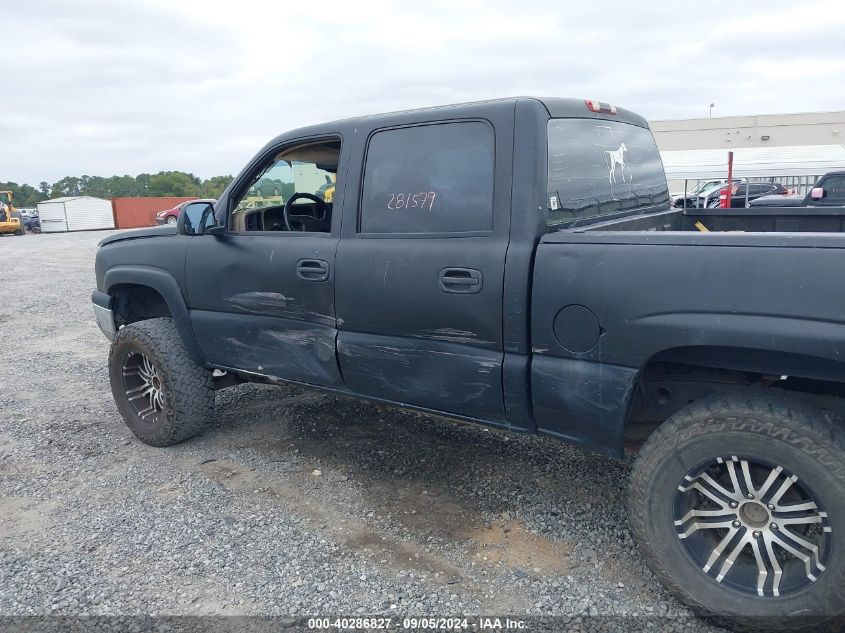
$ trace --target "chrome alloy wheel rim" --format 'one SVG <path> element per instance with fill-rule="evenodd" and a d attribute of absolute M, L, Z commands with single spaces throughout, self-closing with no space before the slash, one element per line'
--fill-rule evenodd
<path fill-rule="evenodd" d="M 159 421 L 159 416 L 166 410 L 163 383 L 160 375 L 154 364 L 143 354 L 134 351 L 127 355 L 123 362 L 122 371 L 123 386 L 127 400 L 135 412 L 142 421 L 153 423 Z"/>
<path fill-rule="evenodd" d="M 752 458 L 730 456 L 705 463 L 688 472 L 675 492 L 674 525 L 682 546 L 704 573 L 717 582 L 741 591 L 764 597 L 777 597 L 797 592 L 817 581 L 824 571 L 832 549 L 832 531 L 828 516 L 808 486 L 779 465 Z"/>

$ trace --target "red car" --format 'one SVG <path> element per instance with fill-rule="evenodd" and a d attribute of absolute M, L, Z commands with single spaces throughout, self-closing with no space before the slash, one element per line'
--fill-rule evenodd
<path fill-rule="evenodd" d="M 160 225 L 176 223 L 182 210 L 186 205 L 197 202 L 208 202 L 213 204 L 216 203 L 216 199 L 196 199 L 183 202 L 170 209 L 164 210 L 155 214 L 156 224 Z"/>

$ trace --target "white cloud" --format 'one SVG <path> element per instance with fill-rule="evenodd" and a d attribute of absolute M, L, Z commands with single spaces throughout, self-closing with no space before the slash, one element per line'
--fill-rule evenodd
<path fill-rule="evenodd" d="M 5 50 L 0 66 L 5 94 L 0 100 L 0 180 L 35 183 L 68 175 L 106 175 L 179 169 L 205 176 L 236 172 L 270 137 L 296 126 L 360 114 L 491 97 L 526 94 L 599 98 L 630 108 L 651 119 L 704 116 L 711 101 L 720 115 L 845 108 L 845 87 L 840 80 L 845 60 L 841 37 L 845 6 L 837 1 L 786 2 L 601 2 L 441 0 L 407 3 L 379 0 L 368 2 L 270 2 L 251 0 L 149 0 L 129 4 L 89 0 L 7 0 L 0 8 Z"/>

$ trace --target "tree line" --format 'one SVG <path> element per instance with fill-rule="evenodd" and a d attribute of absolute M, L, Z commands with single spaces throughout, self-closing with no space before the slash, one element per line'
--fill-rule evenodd
<path fill-rule="evenodd" d="M 12 191 L 15 207 L 34 207 L 38 202 L 59 197 L 87 195 L 101 198 L 163 196 L 218 198 L 232 179 L 231 175 L 213 177 L 204 180 L 191 173 L 175 171 L 154 174 L 140 174 L 134 177 L 129 175 L 105 177 L 84 175 L 79 177 L 69 176 L 61 179 L 51 184 L 43 180 L 37 188 L 27 184 L 19 184 L 12 182 L 0 182 L 0 190 Z"/>

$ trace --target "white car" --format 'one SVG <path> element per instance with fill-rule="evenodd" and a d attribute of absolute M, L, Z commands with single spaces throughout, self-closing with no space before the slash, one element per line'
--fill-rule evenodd
<path fill-rule="evenodd" d="M 685 196 L 684 192 L 670 193 L 670 198 L 673 206 L 683 208 L 696 206 L 696 198 L 701 195 L 706 191 L 725 184 L 726 180 L 709 179 L 696 182 L 698 183 L 686 192 L 686 206 L 684 203 Z M 691 184 L 697 181 L 687 181 Z"/>

